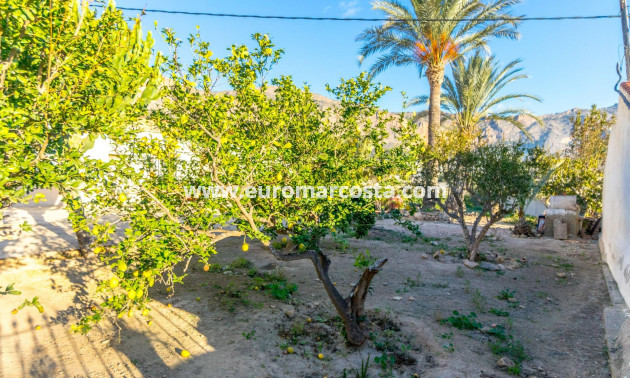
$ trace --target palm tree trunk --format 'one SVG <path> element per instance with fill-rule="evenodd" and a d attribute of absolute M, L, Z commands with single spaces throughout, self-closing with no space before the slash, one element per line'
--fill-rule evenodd
<path fill-rule="evenodd" d="M 429 105 L 429 115 L 428 138 L 427 136 L 428 144 L 431 148 L 435 148 L 435 134 L 439 129 L 441 121 L 441 92 L 444 79 L 444 67 L 438 67 L 436 68 L 428 68 L 426 73 L 429 83 L 430 88 Z"/>
<path fill-rule="evenodd" d="M 427 140 L 430 150 L 434 150 L 436 141 L 436 133 L 439 129 L 441 120 L 441 92 L 444 79 L 444 68 L 440 67 L 430 68 L 425 72 L 428 79 L 430 88 L 429 103 L 429 120 Z M 437 168 L 437 162 L 434 158 L 427 162 L 426 177 L 426 186 L 436 186 L 438 181 Z M 425 198 L 423 202 L 423 208 L 426 210 L 431 210 L 435 208 L 436 199 L 430 198 Z M 431 192 L 427 188 L 427 193 Z"/>

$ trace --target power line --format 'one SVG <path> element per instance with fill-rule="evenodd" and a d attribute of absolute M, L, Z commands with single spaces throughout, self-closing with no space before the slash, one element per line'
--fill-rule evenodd
<path fill-rule="evenodd" d="M 157 9 L 150 9 L 123 7 L 116 7 L 117 9 L 129 11 L 137 11 L 145 13 L 157 13 L 183 15 L 234 18 L 266 19 L 281 20 L 331 21 L 373 22 L 406 22 L 410 19 L 369 18 L 353 18 L 331 17 L 290 16 L 259 15 L 201 12 Z M 486 18 L 457 18 L 453 19 L 443 18 L 412 19 L 411 21 L 430 22 L 469 21 L 549 21 L 576 20 L 589 20 L 612 19 L 620 18 L 620 15 L 595 15 L 591 16 L 569 16 L 547 17 L 508 17 Z M 93 5 L 97 7 L 104 7 L 103 5 L 97 4 Z"/>

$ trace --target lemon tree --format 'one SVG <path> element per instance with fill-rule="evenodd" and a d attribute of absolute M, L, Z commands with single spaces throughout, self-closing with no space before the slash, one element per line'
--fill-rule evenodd
<path fill-rule="evenodd" d="M 129 125 L 124 136 L 114 139 L 120 158 L 113 161 L 114 170 L 100 170 L 95 190 L 100 193 L 86 206 L 95 217 L 93 231 L 98 244 L 96 252 L 112 269 L 112 277 L 99 285 L 105 302 L 93 313 L 74 327 L 84 333 L 109 310 L 119 315 L 146 308 L 149 288 L 157 282 L 168 286 L 171 292 L 184 280 L 191 258 L 196 257 L 207 267 L 217 251 L 216 242 L 229 237 L 243 238 L 242 251 L 248 253 L 251 243 L 260 243 L 277 258 L 283 260 L 310 259 L 327 293 L 344 322 L 348 342 L 361 345 L 368 336 L 363 308 L 370 282 L 387 261 L 382 258 L 367 268 L 348 296 L 342 296 L 329 277 L 330 260 L 319 247 L 320 240 L 332 232 L 354 231 L 362 236 L 373 223 L 375 197 L 353 198 L 321 191 L 321 187 L 371 185 L 377 180 L 397 182 L 396 172 L 405 165 L 404 151 L 399 148 L 385 149 L 385 142 L 391 131 L 387 126 L 392 117 L 377 107 L 375 102 L 390 89 L 373 83 L 365 73 L 328 89 L 340 104 L 330 109 L 322 109 L 313 98 L 308 86 L 297 86 L 288 75 L 268 80 L 269 71 L 284 53 L 276 47 L 267 35 L 253 35 L 253 49 L 243 45 L 230 47 L 227 57 L 216 58 L 197 32 L 183 42 L 169 29 L 163 29 L 163 35 L 171 50 L 170 58 L 163 66 L 163 72 L 169 79 L 161 91 L 159 105 L 143 125 Z M 115 225 L 98 216 L 113 213 L 128 225 L 123 240 L 114 247 L 104 247 L 114 232 Z M 185 42 L 194 52 L 193 62 L 187 66 L 180 61 L 178 52 Z M 279 191 L 273 196 L 273 186 L 292 188 L 315 188 L 311 195 Z M 230 188 L 261 188 L 254 196 Z M 224 195 L 204 195 L 203 189 L 212 187 Z M 199 189 L 191 194 L 191 187 Z"/>
<path fill-rule="evenodd" d="M 71 210 L 74 227 L 79 230 L 87 228 L 79 197 L 79 190 L 85 191 L 97 171 L 103 169 L 101 162 L 84 157 L 98 136 L 114 136 L 122 134 L 127 125 L 145 112 L 146 105 L 155 97 L 161 76 L 152 51 L 153 40 L 150 35 L 143 36 L 138 19 L 130 28 L 121 11 L 110 5 L 99 15 L 89 9 L 87 1 L 35 0 L 8 0 L 0 2 L 0 141 L 0 203 L 3 208 L 17 202 L 27 201 L 29 192 L 36 188 L 56 188 L 62 192 Z"/>

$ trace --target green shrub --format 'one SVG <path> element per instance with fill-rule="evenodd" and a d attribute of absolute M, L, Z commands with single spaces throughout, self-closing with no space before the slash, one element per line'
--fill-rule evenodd
<path fill-rule="evenodd" d="M 482 324 L 477 321 L 477 316 L 475 312 L 470 312 L 469 315 L 460 315 L 458 311 L 453 311 L 453 315 L 446 319 L 441 320 L 440 323 L 444 324 L 448 324 L 458 329 L 464 330 L 474 330 L 482 328 Z"/>

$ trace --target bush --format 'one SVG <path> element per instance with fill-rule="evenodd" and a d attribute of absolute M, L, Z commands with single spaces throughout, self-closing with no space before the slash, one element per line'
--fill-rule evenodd
<path fill-rule="evenodd" d="M 554 195 L 558 194 L 577 195 L 578 203 L 585 214 L 591 216 L 601 214 L 604 167 L 607 151 L 610 127 L 615 124 L 615 117 L 609 117 L 607 113 L 593 106 L 589 114 L 584 116 L 579 112 L 573 120 L 573 127 L 570 145 L 566 151 L 554 159 L 563 163 L 551 177 L 548 183 L 544 187 L 542 192 L 546 195 Z"/>
<path fill-rule="evenodd" d="M 450 188 L 450 193 L 448 198 L 437 203 L 441 208 L 461 225 L 467 245 L 470 260 L 475 260 L 478 256 L 479 245 L 491 226 L 515 210 L 518 205 L 516 198 L 523 198 L 529 194 L 533 185 L 533 177 L 527 166 L 525 159 L 526 150 L 519 145 L 496 144 L 479 147 L 473 150 L 467 150 L 459 152 L 449 159 L 441 162 L 441 167 L 444 179 Z M 465 219 L 467 202 L 473 204 L 480 209 L 471 229 Z M 485 216 L 489 219 L 482 227 L 480 223 Z"/>

